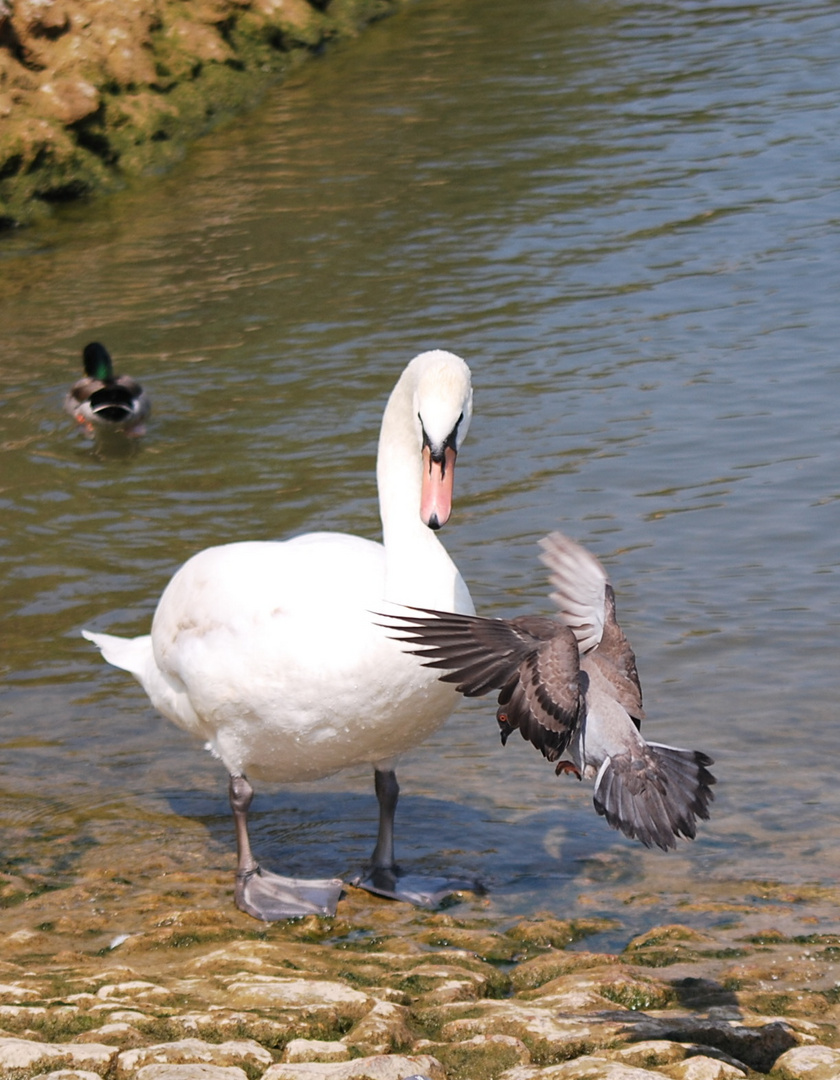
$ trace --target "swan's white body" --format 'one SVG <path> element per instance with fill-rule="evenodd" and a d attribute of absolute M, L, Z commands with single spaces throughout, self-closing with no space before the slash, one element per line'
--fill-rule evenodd
<path fill-rule="evenodd" d="M 385 551 L 382 545 L 346 534 L 314 533 L 284 542 L 245 542 L 207 549 L 195 556 L 176 573 L 160 600 L 151 635 L 130 640 L 90 634 L 108 662 L 134 673 L 158 710 L 179 726 L 204 739 L 230 772 L 280 782 L 317 779 L 356 763 L 383 763 L 427 738 L 449 716 L 458 696 L 403 652 L 369 616 L 381 606 L 385 595 Z M 451 582 L 427 583 L 427 591 L 437 592 L 449 610 L 470 610 Z M 422 576 L 413 592 L 422 593 Z M 410 604 L 419 597 L 403 593 Z"/>
<path fill-rule="evenodd" d="M 426 519 L 437 525 L 436 493 L 425 495 L 423 446 L 451 448 L 450 470 L 471 415 L 471 391 L 468 365 L 451 353 L 436 351 L 419 355 L 408 365 L 391 395 L 383 418 L 377 462 L 383 544 L 338 533 L 311 533 L 283 542 L 243 542 L 207 549 L 190 559 L 173 577 L 160 599 L 150 635 L 132 639 L 83 632 L 99 647 L 107 661 L 134 674 L 157 709 L 176 724 L 205 740 L 234 778 L 243 774 L 279 782 L 315 779 L 361 762 L 388 770 L 392 758 L 420 743 L 446 720 L 459 695 L 390 639 L 374 614 L 394 605 L 422 605 L 469 614 L 474 610 L 466 585 Z"/>

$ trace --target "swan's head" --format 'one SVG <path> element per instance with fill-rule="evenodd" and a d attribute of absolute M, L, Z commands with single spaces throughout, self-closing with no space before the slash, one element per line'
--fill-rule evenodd
<path fill-rule="evenodd" d="M 459 357 L 444 350 L 434 350 L 416 356 L 408 367 L 414 377 L 413 408 L 422 448 L 423 472 L 420 512 L 421 519 L 430 528 L 439 529 L 450 517 L 455 459 L 467 432 L 472 414 L 472 392 L 469 366 Z"/>

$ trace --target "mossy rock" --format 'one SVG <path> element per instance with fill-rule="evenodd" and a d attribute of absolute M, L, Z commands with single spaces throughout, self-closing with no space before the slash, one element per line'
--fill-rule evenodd
<path fill-rule="evenodd" d="M 617 958 L 611 954 L 598 954 L 586 952 L 572 952 L 553 948 L 550 952 L 541 954 L 519 964 L 511 974 L 512 988 L 518 993 L 537 989 L 557 978 L 579 971 L 588 971 L 594 968 L 615 964 Z"/>
<path fill-rule="evenodd" d="M 689 960 L 695 960 L 705 956 L 718 955 L 717 943 L 710 937 L 689 927 L 677 924 L 655 928 L 631 940 L 624 950 L 623 958 L 633 963 L 651 967 L 665 966 Z"/>
<path fill-rule="evenodd" d="M 507 931 L 508 936 L 515 941 L 536 948 L 561 948 L 590 936 L 616 928 L 618 924 L 613 920 L 601 918 L 560 920 L 550 915 L 538 915 L 531 919 L 523 920 Z"/>

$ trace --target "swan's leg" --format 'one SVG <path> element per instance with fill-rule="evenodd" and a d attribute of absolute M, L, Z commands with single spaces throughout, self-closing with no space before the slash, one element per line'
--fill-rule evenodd
<path fill-rule="evenodd" d="M 375 790 L 379 805 L 379 824 L 377 841 L 369 865 L 363 874 L 353 880 L 353 884 L 375 894 L 425 907 L 435 907 L 453 893 L 464 891 L 484 892 L 482 886 L 476 881 L 452 880 L 441 878 L 426 878 L 406 873 L 396 864 L 394 854 L 394 821 L 399 792 L 399 786 L 394 769 L 375 769 Z"/>
<path fill-rule="evenodd" d="M 244 775 L 230 775 L 229 797 L 235 825 L 237 849 L 237 864 L 235 894 L 236 905 L 243 911 L 262 921 L 274 921 L 311 914 L 333 916 L 344 884 L 338 879 L 307 880 L 283 877 L 263 870 L 252 853 L 247 826 L 247 814 L 254 795 L 253 787 Z"/>
<path fill-rule="evenodd" d="M 399 795 L 399 786 L 394 769 L 382 770 L 376 768 L 375 773 L 375 791 L 379 806 L 379 821 L 377 841 L 371 860 L 371 871 L 379 870 L 395 873 L 399 872 L 395 863 L 394 846 L 394 821 Z"/>

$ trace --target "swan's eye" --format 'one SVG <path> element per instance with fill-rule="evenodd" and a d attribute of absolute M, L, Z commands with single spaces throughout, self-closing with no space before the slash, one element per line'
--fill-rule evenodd
<path fill-rule="evenodd" d="M 422 436 L 422 446 L 430 448 L 432 460 L 438 461 L 442 460 L 446 449 L 450 449 L 457 452 L 457 444 L 459 427 L 464 418 L 463 411 L 449 434 L 439 448 L 435 447 L 427 433 L 419 412 L 417 417 L 420 421 Z"/>
<path fill-rule="evenodd" d="M 458 432 L 460 425 L 464 418 L 464 415 L 462 411 L 452 430 L 443 445 L 457 451 L 457 446 Z"/>

